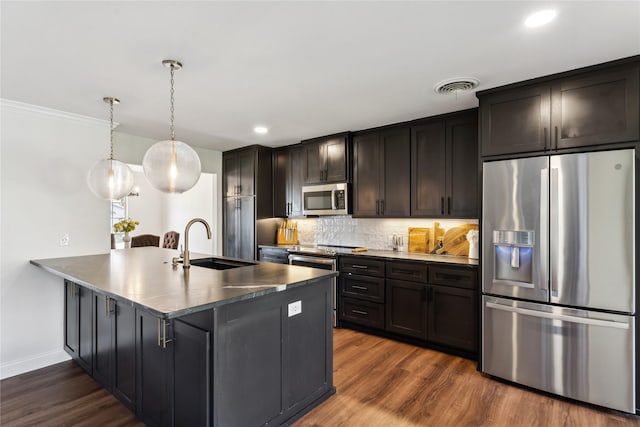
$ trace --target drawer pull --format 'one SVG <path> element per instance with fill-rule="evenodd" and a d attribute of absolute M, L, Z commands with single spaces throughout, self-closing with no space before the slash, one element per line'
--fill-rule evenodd
<path fill-rule="evenodd" d="M 393 269 L 394 274 L 395 273 L 404 274 L 411 274 L 409 275 L 419 274 L 420 272 L 412 270 L 400 269 Z"/>
<path fill-rule="evenodd" d="M 359 269 L 368 269 L 368 266 L 364 265 L 359 265 L 353 264 L 355 265 L 351 265 L 352 268 Z"/>
<path fill-rule="evenodd" d="M 351 309 L 352 313 L 363 315 L 368 315 L 368 312 L 359 310 Z"/>
<path fill-rule="evenodd" d="M 356 285 L 352 285 L 352 288 L 355 289 L 364 290 L 368 290 L 368 288 L 363 286 Z"/>

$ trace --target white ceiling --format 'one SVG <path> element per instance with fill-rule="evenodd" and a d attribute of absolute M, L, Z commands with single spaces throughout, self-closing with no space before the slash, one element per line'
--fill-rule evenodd
<path fill-rule="evenodd" d="M 108 106 L 102 102 L 102 96 L 116 96 L 123 102 L 115 109 L 115 120 L 121 123 L 119 131 L 158 139 L 168 139 L 169 97 L 169 71 L 160 64 L 163 59 L 180 59 L 185 67 L 175 73 L 176 138 L 196 146 L 224 150 L 255 143 L 276 146 L 347 130 L 358 130 L 477 106 L 475 94 L 436 95 L 431 88 L 440 80 L 468 75 L 480 79 L 479 90 L 629 56 L 640 54 L 640 1 L 364 2 L 321 2 L 101 1 L 43 2 L 1 1 L 1 97 L 108 120 Z M 530 30 L 522 24 L 527 14 L 550 6 L 558 11 L 557 19 L 545 27 Z M 271 128 L 268 135 L 255 135 L 251 129 L 260 123 Z"/>

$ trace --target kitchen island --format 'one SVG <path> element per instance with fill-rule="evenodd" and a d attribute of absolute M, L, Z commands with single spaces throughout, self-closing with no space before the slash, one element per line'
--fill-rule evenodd
<path fill-rule="evenodd" d="M 290 424 L 334 393 L 332 370 L 331 284 L 336 272 L 268 263 L 251 263 L 223 270 L 199 267 L 194 254 L 191 269 L 171 265 L 171 260 L 177 251 L 146 247 L 113 251 L 106 254 L 30 261 L 35 265 L 63 278 L 65 285 L 65 349 L 85 370 L 133 411 L 147 425 L 183 425 L 246 426 Z M 220 262 L 235 262 L 221 257 Z"/>

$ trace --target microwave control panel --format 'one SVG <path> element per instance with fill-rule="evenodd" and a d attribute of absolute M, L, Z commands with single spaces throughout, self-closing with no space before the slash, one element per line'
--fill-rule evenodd
<path fill-rule="evenodd" d="M 335 205 L 336 209 L 345 209 L 346 207 L 345 194 L 345 190 L 337 190 L 334 192 L 335 196 Z"/>

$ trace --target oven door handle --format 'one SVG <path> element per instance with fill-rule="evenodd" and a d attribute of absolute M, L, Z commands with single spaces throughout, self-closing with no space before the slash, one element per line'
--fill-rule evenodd
<path fill-rule="evenodd" d="M 335 266 L 336 262 L 335 259 L 315 257 L 299 255 L 289 255 L 289 264 L 293 264 L 293 261 L 298 261 L 314 263 L 328 265 Z"/>

